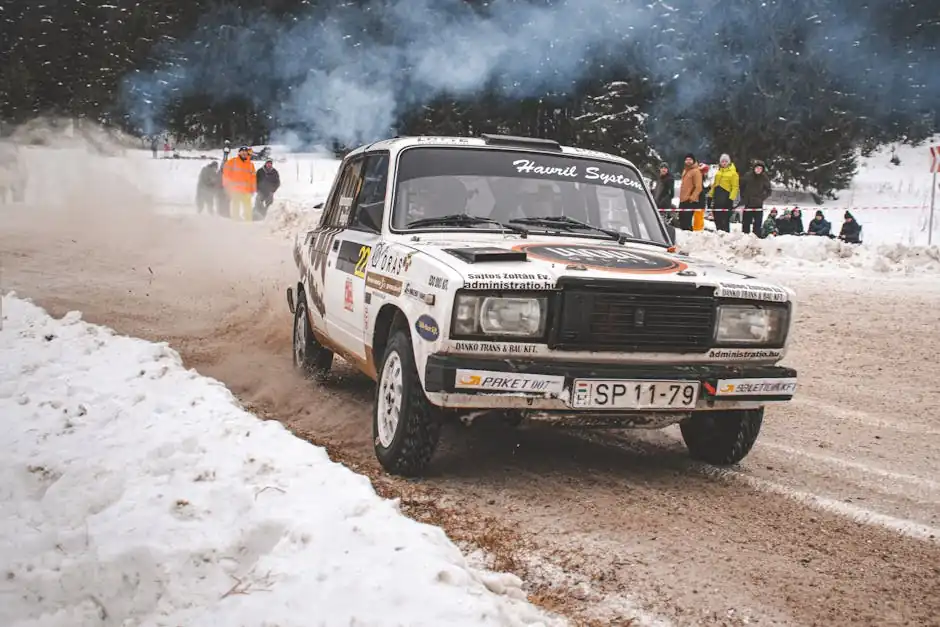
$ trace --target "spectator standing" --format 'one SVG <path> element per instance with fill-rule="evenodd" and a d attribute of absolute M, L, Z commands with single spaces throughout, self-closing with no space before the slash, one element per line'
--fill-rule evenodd
<path fill-rule="evenodd" d="M 826 220 L 822 211 L 817 209 L 815 216 L 808 224 L 807 231 L 809 235 L 818 236 L 823 236 L 834 237 L 831 233 L 831 224 Z"/>
<path fill-rule="evenodd" d="M 257 192 L 254 209 L 256 219 L 264 219 L 268 209 L 273 202 L 273 195 L 279 188 L 281 183 L 278 171 L 273 166 L 273 160 L 268 158 L 262 168 L 259 168 L 256 174 L 256 186 Z"/>
<path fill-rule="evenodd" d="M 250 157 L 250 151 L 248 146 L 241 146 L 238 151 L 237 156 L 231 158 L 223 165 L 222 181 L 224 189 L 230 201 L 230 217 L 235 220 L 252 221 L 252 196 L 257 190 L 256 172 Z"/>
<path fill-rule="evenodd" d="M 709 195 L 717 231 L 730 232 L 730 215 L 735 206 L 735 200 L 738 196 L 739 188 L 739 175 L 728 154 L 722 154 L 719 160 L 719 169 L 715 176 Z"/>
<path fill-rule="evenodd" d="M 848 243 L 859 244 L 861 243 L 861 227 L 852 214 L 847 210 L 844 215 L 844 222 L 840 231 L 839 239 Z"/>
<path fill-rule="evenodd" d="M 779 232 L 777 224 L 777 210 L 773 207 L 769 213 L 768 218 L 763 223 L 761 230 L 761 237 L 766 238 L 770 236 L 776 236 Z"/>
<path fill-rule="evenodd" d="M 156 159 L 158 158 L 158 152 L 159 144 L 157 135 L 153 135 L 151 139 L 151 149 L 153 158 Z"/>
<path fill-rule="evenodd" d="M 196 198 L 197 211 L 201 214 L 205 208 L 207 214 L 219 214 L 215 207 L 219 194 L 219 189 L 221 186 L 221 182 L 218 165 L 214 159 L 210 163 L 205 166 L 200 172 L 197 185 Z"/>
<path fill-rule="evenodd" d="M 772 192 L 771 182 L 763 161 L 757 160 L 753 163 L 752 169 L 740 178 L 740 186 L 741 202 L 743 206 L 742 233 L 752 233 L 758 237 L 762 237 L 763 213 L 763 204 Z"/>
<path fill-rule="evenodd" d="M 692 210 L 701 207 L 700 198 L 703 190 L 702 181 L 702 173 L 693 154 L 689 153 L 685 157 L 683 171 L 680 184 L 679 207 L 679 228 L 691 232 L 693 225 L 693 215 Z"/>
<path fill-rule="evenodd" d="M 672 211 L 673 209 L 673 200 L 675 196 L 675 181 L 666 163 L 661 163 L 659 179 L 656 194 L 656 203 L 658 209 Z"/>

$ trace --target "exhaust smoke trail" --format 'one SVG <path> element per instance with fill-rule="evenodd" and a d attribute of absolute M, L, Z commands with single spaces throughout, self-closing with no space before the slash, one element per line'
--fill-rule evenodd
<path fill-rule="evenodd" d="M 463 0 L 393 0 L 314 11 L 288 20 L 230 8 L 207 14 L 191 38 L 164 48 L 160 69 L 127 77 L 123 99 L 133 119 L 147 127 L 179 98 L 198 96 L 217 103 L 239 95 L 275 118 L 284 134 L 302 133 L 320 141 L 356 145 L 387 136 L 400 116 L 439 97 L 472 98 L 489 90 L 509 98 L 539 97 L 547 93 L 572 93 L 580 82 L 612 69 L 651 85 L 660 96 L 649 107 L 655 144 L 680 151 L 675 134 L 700 134 L 698 110 L 719 105 L 778 125 L 812 118 L 814 93 L 830 89 L 868 116 L 895 111 L 900 118 L 940 96 L 940 63 L 922 47 L 912 50 L 864 40 L 888 0 L 860 5 L 851 0 L 720 0 L 681 0 L 644 2 L 629 0 L 494 1 L 476 9 Z M 938 24 L 929 23 L 922 36 L 928 39 Z"/>

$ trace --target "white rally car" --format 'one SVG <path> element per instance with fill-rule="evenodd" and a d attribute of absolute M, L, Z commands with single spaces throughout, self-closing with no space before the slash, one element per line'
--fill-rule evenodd
<path fill-rule="evenodd" d="M 676 253 L 674 231 L 663 223 L 637 168 L 624 158 L 543 140 L 484 134 L 481 138 L 427 137 L 395 138 L 355 149 L 342 160 L 317 228 L 297 236 L 293 253 L 300 279 L 286 294 L 294 318 L 293 363 L 310 377 L 324 378 L 337 354 L 377 382 L 372 422 L 375 452 L 384 469 L 397 474 L 419 474 L 427 467 L 438 442 L 442 420 L 493 414 L 513 420 L 534 419 L 584 426 L 661 428 L 677 422 L 692 457 L 714 464 L 734 464 L 749 453 L 761 427 L 765 403 L 791 400 L 796 388 L 796 371 L 778 364 L 784 355 L 794 310 L 792 290 Z"/>

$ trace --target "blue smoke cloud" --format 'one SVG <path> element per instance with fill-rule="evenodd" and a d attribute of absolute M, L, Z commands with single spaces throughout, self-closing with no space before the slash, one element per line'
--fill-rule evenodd
<path fill-rule="evenodd" d="M 800 118 L 801 100 L 779 101 L 780 82 L 774 76 L 797 77 L 809 67 L 848 92 L 874 112 L 887 101 L 891 107 L 910 108 L 940 95 L 936 78 L 940 73 L 936 55 L 913 55 L 901 48 L 878 49 L 862 40 L 880 4 L 866 3 L 867 12 L 835 10 L 841 2 L 820 0 L 651 0 L 494 1 L 477 10 L 462 0 L 396 0 L 360 8 L 341 7 L 280 21 L 264 14 L 228 8 L 206 16 L 190 39 L 161 49 L 163 62 L 157 71 L 131 74 L 124 83 L 124 105 L 139 124 L 150 124 L 174 101 L 185 96 L 201 96 L 211 102 L 242 95 L 273 116 L 284 130 L 299 129 L 322 140 L 354 145 L 387 136 L 399 115 L 445 94 L 459 98 L 491 90 L 511 98 L 570 92 L 579 81 L 611 67 L 625 67 L 666 95 L 651 105 L 655 133 L 665 140 L 672 120 L 694 118 L 701 105 L 728 100 L 731 107 L 736 88 L 746 83 L 764 90 L 768 100 L 752 110 L 770 121 L 784 116 Z M 891 83 L 870 80 L 873 75 L 894 77 Z M 793 30 L 801 35 L 794 40 L 780 38 Z M 901 96 L 914 93 L 920 97 L 904 100 Z"/>

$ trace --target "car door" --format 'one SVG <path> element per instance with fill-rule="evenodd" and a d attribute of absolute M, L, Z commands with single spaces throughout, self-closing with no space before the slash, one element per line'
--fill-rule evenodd
<path fill-rule="evenodd" d="M 346 228 L 338 234 L 332 244 L 331 260 L 334 266 L 327 273 L 326 295 L 328 333 L 350 354 L 361 359 L 366 359 L 365 345 L 372 345 L 366 335 L 368 309 L 364 299 L 366 270 L 372 251 L 381 239 L 388 176 L 389 152 L 367 153 L 360 161 L 360 174 L 357 185 L 350 190 L 351 196 L 348 206 L 344 198 L 340 199 L 340 219 L 344 221 Z"/>
<path fill-rule="evenodd" d="M 310 231 L 306 235 L 304 248 L 309 258 L 309 270 L 303 280 L 309 306 L 312 327 L 316 333 L 330 336 L 327 321 L 327 287 L 328 270 L 334 263 L 330 258 L 331 253 L 335 256 L 334 248 L 337 235 L 343 231 L 348 220 L 348 211 L 344 219 L 341 199 L 350 197 L 350 191 L 358 186 L 362 164 L 361 160 L 351 160 L 345 164 L 324 206 L 321 220 L 317 228 Z"/>

